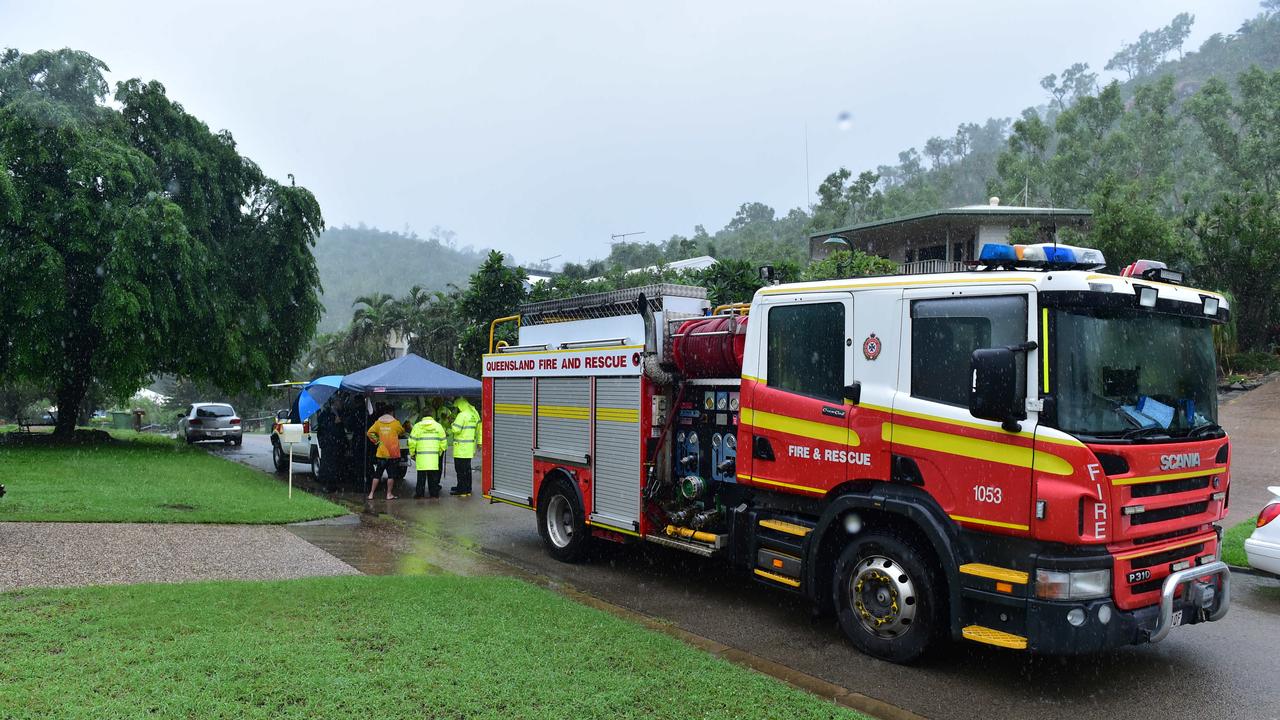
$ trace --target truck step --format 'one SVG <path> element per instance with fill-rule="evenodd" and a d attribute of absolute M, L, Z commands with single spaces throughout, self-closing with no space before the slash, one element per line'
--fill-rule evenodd
<path fill-rule="evenodd" d="M 669 537 L 661 535 L 652 534 L 644 536 L 646 540 L 659 545 L 685 551 L 704 557 L 713 557 L 718 549 L 712 545 L 700 542 Z"/>
<path fill-rule="evenodd" d="M 757 579 L 768 582 L 768 584 L 782 585 L 788 588 L 798 590 L 801 584 L 800 580 L 759 568 L 755 568 L 754 573 Z"/>
<path fill-rule="evenodd" d="M 776 518 L 762 518 L 758 523 L 760 527 L 798 537 L 803 538 L 807 536 L 813 529 L 813 527 L 802 525 Z"/>
<path fill-rule="evenodd" d="M 964 638 L 977 642 L 1009 649 L 1026 650 L 1028 645 L 1027 638 L 995 629 L 977 625 L 968 625 L 961 630 Z"/>
<path fill-rule="evenodd" d="M 756 546 L 799 557 L 805 556 L 804 547 L 814 527 L 797 517 L 759 517 L 755 534 Z"/>

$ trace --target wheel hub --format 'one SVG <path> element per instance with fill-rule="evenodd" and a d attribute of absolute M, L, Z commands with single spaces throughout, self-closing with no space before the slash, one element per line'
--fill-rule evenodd
<path fill-rule="evenodd" d="M 567 547 L 572 540 L 573 532 L 573 514 L 572 507 L 566 498 L 562 495 L 556 494 L 549 501 L 546 514 L 546 523 L 548 535 L 555 546 L 561 548 Z"/>
<path fill-rule="evenodd" d="M 910 627 L 916 615 L 916 592 L 913 581 L 902 566 L 895 561 L 882 556 L 871 556 L 860 561 L 850 580 L 849 597 L 855 616 L 866 631 L 878 637 L 893 638 L 904 634 Z"/>

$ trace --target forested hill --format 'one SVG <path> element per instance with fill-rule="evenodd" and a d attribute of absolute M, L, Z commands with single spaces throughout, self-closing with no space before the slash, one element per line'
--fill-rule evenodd
<path fill-rule="evenodd" d="M 1057 118 L 1082 100 L 1097 98 L 1120 111 L 1100 119 L 1099 133 L 1110 134 L 1142 88 L 1172 79 L 1167 102 L 1157 113 L 1178 114 L 1186 101 L 1212 79 L 1234 85 L 1239 74 L 1254 66 L 1268 72 L 1280 69 L 1280 0 L 1263 0 L 1261 11 L 1235 29 L 1213 34 L 1196 49 L 1184 47 L 1195 17 L 1180 12 L 1168 25 L 1143 32 L 1109 58 L 1083 58 L 1064 69 L 1043 68 L 1044 103 L 1013 117 L 995 117 L 959 125 L 953 135 L 927 138 L 920 145 L 898 152 L 898 163 L 871 168 L 838 168 L 821 183 L 810 207 L 784 210 L 746 201 L 719 231 L 697 226 L 687 235 L 676 235 L 666 241 L 615 243 L 609 256 L 583 265 L 569 264 L 563 269 L 569 277 L 597 276 L 614 267 L 629 269 L 705 254 L 719 258 L 744 259 L 756 264 L 806 261 L 808 232 L 948 207 L 985 202 L 989 194 L 999 195 L 1009 204 L 1094 205 L 1082 193 L 1046 195 L 1050 183 L 1035 184 L 1033 174 L 1016 159 L 1019 149 L 1042 139 L 1026 135 L 1037 128 L 1047 143 L 1038 149 L 1043 159 L 1056 153 L 1059 138 L 1053 137 Z M 1204 141 L 1193 132 L 1163 149 L 1185 170 L 1203 178 L 1202 189 L 1218 190 L 1210 179 L 1211 166 L 1189 162 L 1195 154 L 1203 152 Z M 1115 94 L 1104 92 L 1115 81 Z"/>
<path fill-rule="evenodd" d="M 450 282 L 465 287 L 468 278 L 482 262 L 484 254 L 469 247 L 456 248 L 452 232 L 435 229 L 428 238 L 420 238 L 416 234 L 392 232 L 362 226 L 329 228 L 319 236 L 314 253 L 324 291 L 322 300 L 326 309 L 319 328 L 319 332 L 332 332 L 347 324 L 352 317 L 352 304 L 358 296 L 383 292 L 399 297 L 416 285 L 428 290 L 444 290 Z"/>

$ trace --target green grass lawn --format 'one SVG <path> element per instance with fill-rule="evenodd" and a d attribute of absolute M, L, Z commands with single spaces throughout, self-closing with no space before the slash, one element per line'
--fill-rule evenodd
<path fill-rule="evenodd" d="M 1257 517 L 1255 516 L 1226 530 L 1223 536 L 1221 558 L 1230 565 L 1245 567 L 1249 566 L 1243 545 L 1244 541 L 1251 535 L 1256 526 Z"/>
<path fill-rule="evenodd" d="M 714 657 L 671 638 L 517 580 L 496 578 L 362 576 L 274 582 L 230 582 L 102 587 L 0 594 L 0 679 L 0 718 L 210 717 L 225 718 L 738 718 L 863 717 L 775 680 Z"/>
<path fill-rule="evenodd" d="M 8 493 L 0 502 L 0 521 L 161 522 L 206 523 L 282 523 L 337 516 L 346 513 L 346 509 L 305 492 L 295 491 L 290 500 L 282 483 L 258 471 L 183 445 L 167 437 L 114 430 L 115 443 L 80 445 L 0 445 L 0 466 Z"/>

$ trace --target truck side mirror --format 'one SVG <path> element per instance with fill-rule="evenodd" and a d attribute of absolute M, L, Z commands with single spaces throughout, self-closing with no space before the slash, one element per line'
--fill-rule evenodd
<path fill-rule="evenodd" d="M 1025 405 L 1017 395 L 1018 383 L 1016 357 L 1018 349 L 1006 347 L 976 349 L 971 356 L 971 373 L 972 383 L 969 396 L 969 408 L 972 415 L 979 418 L 1001 422 L 1005 430 L 1016 431 L 1018 421 L 1026 418 Z"/>

